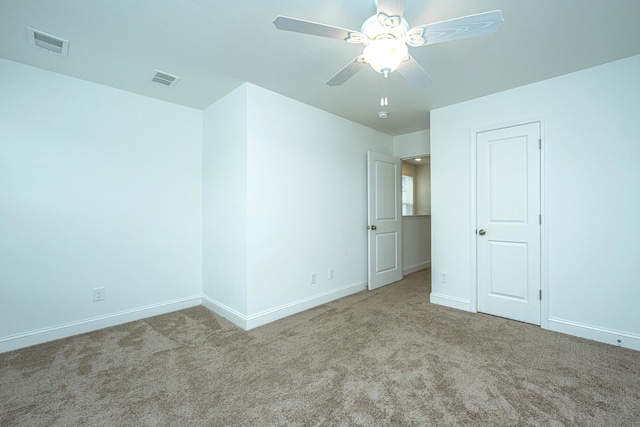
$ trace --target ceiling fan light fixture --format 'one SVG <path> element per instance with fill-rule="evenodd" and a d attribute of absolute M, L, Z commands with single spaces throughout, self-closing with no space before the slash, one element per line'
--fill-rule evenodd
<path fill-rule="evenodd" d="M 279 15 L 272 21 L 277 29 L 346 41 L 350 43 L 365 44 L 364 52 L 344 67 L 325 84 L 329 86 L 339 86 L 349 79 L 367 64 L 384 77 L 396 70 L 416 89 L 424 89 L 431 83 L 431 79 L 414 58 L 408 55 L 408 47 L 415 47 L 472 37 L 494 34 L 504 21 L 500 10 L 474 14 L 411 28 L 403 16 L 405 0 L 378 0 L 377 13 L 364 21 L 360 32 L 324 24 Z M 386 105 L 384 94 L 381 105 Z"/>
<path fill-rule="evenodd" d="M 363 55 L 365 61 L 377 72 L 383 74 L 387 74 L 397 69 L 402 62 L 407 58 L 408 52 L 408 48 L 404 41 L 392 38 L 383 38 L 381 39 L 371 40 L 364 50 Z"/>

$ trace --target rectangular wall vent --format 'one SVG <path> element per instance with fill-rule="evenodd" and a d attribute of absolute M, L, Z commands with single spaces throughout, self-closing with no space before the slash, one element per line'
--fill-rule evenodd
<path fill-rule="evenodd" d="M 164 85 L 169 87 L 173 87 L 181 78 L 177 76 L 158 70 L 154 70 L 154 72 L 151 78 L 152 82 Z"/>
<path fill-rule="evenodd" d="M 27 28 L 28 41 L 31 46 L 41 48 L 53 53 L 65 56 L 68 56 L 69 41 L 63 39 L 32 28 Z"/>

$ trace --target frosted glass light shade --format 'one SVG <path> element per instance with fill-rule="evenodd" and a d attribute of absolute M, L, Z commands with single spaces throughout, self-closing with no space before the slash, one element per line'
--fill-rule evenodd
<path fill-rule="evenodd" d="M 400 63 L 408 56 L 408 49 L 405 43 L 396 39 L 389 38 L 371 41 L 365 48 L 363 54 L 365 61 L 376 71 L 381 73 L 385 70 L 390 73 L 399 67 Z"/>

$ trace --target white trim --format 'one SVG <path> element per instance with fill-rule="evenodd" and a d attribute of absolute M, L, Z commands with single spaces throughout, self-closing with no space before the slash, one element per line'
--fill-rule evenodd
<path fill-rule="evenodd" d="M 403 271 L 403 275 L 405 276 L 413 273 L 419 271 L 423 270 L 430 267 L 431 266 L 431 262 L 430 260 L 423 263 L 418 264 L 404 269 Z"/>
<path fill-rule="evenodd" d="M 474 129 L 470 129 L 470 163 L 469 167 L 470 173 L 470 205 L 471 209 L 470 222 L 470 272 L 470 283 L 469 296 L 470 306 L 468 311 L 477 312 L 477 296 L 478 292 L 477 265 L 477 237 L 476 233 L 477 227 L 477 202 L 476 198 L 477 188 L 477 134 L 482 130 Z"/>
<path fill-rule="evenodd" d="M 246 324 L 246 316 L 239 312 L 203 294 L 202 299 L 202 305 L 211 311 L 225 318 L 239 327 L 247 331 Z"/>
<path fill-rule="evenodd" d="M 547 126 L 546 126 L 548 118 L 545 116 L 540 116 L 540 133 L 542 141 L 541 154 L 541 168 L 540 173 L 541 185 L 540 189 L 541 193 L 540 206 L 542 216 L 541 233 L 541 251 L 540 256 L 541 268 L 540 275 L 542 295 L 541 308 L 541 328 L 545 329 L 549 329 L 549 241 L 549 209 L 548 196 L 549 192 L 548 169 L 548 148 L 550 141 L 546 133 Z"/>
<path fill-rule="evenodd" d="M 361 282 L 325 292 L 314 296 L 289 303 L 247 316 L 207 296 L 202 296 L 203 305 L 217 314 L 224 317 L 244 330 L 249 330 L 292 315 L 326 303 L 367 289 L 367 282 Z"/>
<path fill-rule="evenodd" d="M 361 282 L 319 294 L 312 297 L 300 300 L 251 315 L 247 319 L 247 329 L 251 329 L 266 324 L 320 305 L 361 291 L 367 290 L 368 282 Z"/>
<path fill-rule="evenodd" d="M 171 312 L 201 305 L 201 296 L 193 296 L 123 311 L 78 321 L 30 331 L 0 338 L 0 353 L 14 350 L 72 336 L 126 323 Z"/>
<path fill-rule="evenodd" d="M 433 291 L 430 295 L 430 302 L 436 304 L 452 308 L 469 312 L 475 311 L 471 309 L 471 302 L 464 299 L 441 294 L 433 293 Z"/>
<path fill-rule="evenodd" d="M 640 335 L 619 331 L 562 319 L 556 318 L 548 318 L 549 330 L 579 337 L 613 345 L 640 351 Z"/>

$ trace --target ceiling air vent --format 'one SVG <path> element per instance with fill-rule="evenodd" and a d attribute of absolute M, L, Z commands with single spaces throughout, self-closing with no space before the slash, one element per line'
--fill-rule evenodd
<path fill-rule="evenodd" d="M 32 28 L 27 28 L 28 41 L 31 46 L 41 48 L 53 53 L 65 56 L 68 56 L 69 41 L 63 39 Z"/>
<path fill-rule="evenodd" d="M 181 78 L 177 76 L 158 70 L 154 70 L 154 72 L 151 78 L 151 81 L 160 84 L 170 87 L 173 87 Z"/>

